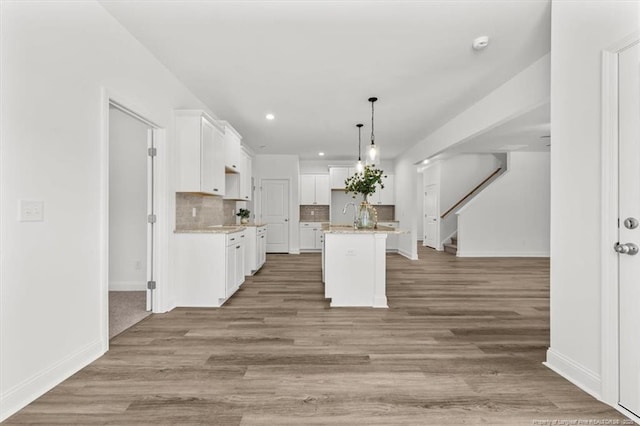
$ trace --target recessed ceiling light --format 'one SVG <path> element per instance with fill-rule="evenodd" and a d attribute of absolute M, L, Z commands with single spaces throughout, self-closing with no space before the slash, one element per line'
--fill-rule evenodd
<path fill-rule="evenodd" d="M 326 154 L 323 152 L 319 152 L 318 154 L 319 156 L 323 156 Z"/>
<path fill-rule="evenodd" d="M 424 161 L 423 159 L 423 164 L 428 164 L 429 163 L 429 159 L 425 159 Z"/>
<path fill-rule="evenodd" d="M 489 42 L 489 37 L 487 36 L 481 36 L 473 40 L 472 45 L 473 49 L 477 51 L 485 49 L 488 46 Z"/>
<path fill-rule="evenodd" d="M 275 118 L 275 116 L 273 114 L 269 113 L 270 114 L 266 114 L 265 118 L 268 120 L 274 120 Z"/>

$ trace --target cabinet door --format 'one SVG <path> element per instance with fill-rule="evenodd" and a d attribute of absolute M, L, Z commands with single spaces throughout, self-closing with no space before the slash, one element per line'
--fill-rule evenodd
<path fill-rule="evenodd" d="M 259 237 L 258 252 L 258 259 L 257 268 L 259 268 L 265 263 L 266 259 L 266 233 L 264 233 Z"/>
<path fill-rule="evenodd" d="M 236 244 L 231 244 L 226 247 L 226 273 L 225 298 L 229 298 L 235 290 L 236 284 L 236 276 L 235 278 L 236 271 L 235 267 L 236 259 Z"/>
<path fill-rule="evenodd" d="M 321 229 L 320 228 L 316 228 L 315 230 L 314 228 L 314 240 L 315 238 L 314 247 L 316 249 L 322 249 L 322 246 L 324 235 Z"/>
<path fill-rule="evenodd" d="M 330 190 L 329 175 L 315 175 L 315 203 L 319 205 L 330 205 Z"/>
<path fill-rule="evenodd" d="M 312 228 L 306 228 L 300 227 L 300 249 L 314 249 L 316 244 L 315 239 L 315 230 Z"/>
<path fill-rule="evenodd" d="M 345 189 L 345 180 L 350 176 L 349 172 L 349 168 L 345 167 L 330 167 L 330 181 L 331 189 Z"/>
<path fill-rule="evenodd" d="M 385 188 L 380 191 L 380 204 L 385 205 L 395 205 L 394 189 L 395 185 L 394 184 L 394 175 L 387 175 L 387 178 L 383 181 Z"/>
<path fill-rule="evenodd" d="M 241 167 L 241 143 L 240 138 L 234 130 L 227 125 L 225 132 L 225 166 L 230 172 L 234 173 L 239 171 Z"/>
<path fill-rule="evenodd" d="M 245 276 L 244 271 L 244 248 L 243 244 L 239 243 L 234 246 L 236 258 L 235 259 L 235 288 L 238 288 L 244 281 Z"/>
<path fill-rule="evenodd" d="M 315 175 L 300 175 L 300 205 L 311 205 L 316 203 L 315 192 Z"/>
<path fill-rule="evenodd" d="M 207 193 L 218 195 L 224 195 L 225 191 L 224 178 L 223 152 L 222 149 L 222 135 L 207 119 L 201 118 L 201 191 Z"/>
<path fill-rule="evenodd" d="M 248 154 L 243 151 L 242 154 L 242 158 L 241 183 L 241 196 L 240 198 L 247 201 L 251 199 L 252 191 L 252 184 L 251 180 L 252 176 L 252 159 Z"/>

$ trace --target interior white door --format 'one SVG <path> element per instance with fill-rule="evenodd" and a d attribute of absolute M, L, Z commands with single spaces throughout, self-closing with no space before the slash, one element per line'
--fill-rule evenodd
<path fill-rule="evenodd" d="M 425 187 L 424 198 L 424 234 L 423 245 L 435 248 L 437 247 L 439 238 L 438 234 L 439 228 L 438 202 L 439 190 L 438 185 L 433 184 Z"/>
<path fill-rule="evenodd" d="M 286 179 L 262 179 L 262 191 L 261 203 L 262 211 L 262 222 L 267 225 L 267 242 L 266 249 L 268 253 L 289 253 L 289 229 L 290 225 L 289 218 L 289 181 Z"/>
<path fill-rule="evenodd" d="M 640 417 L 640 326 L 640 308 L 640 254 L 633 254 L 633 244 L 640 247 L 640 226 L 634 226 L 632 219 L 640 220 L 640 43 L 619 53 L 619 181 L 619 244 L 623 245 L 615 248 L 619 253 L 619 404 Z"/>

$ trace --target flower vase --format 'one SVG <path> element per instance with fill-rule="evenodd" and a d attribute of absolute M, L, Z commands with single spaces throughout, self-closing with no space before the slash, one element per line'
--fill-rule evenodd
<path fill-rule="evenodd" d="M 248 218 L 241 218 L 240 223 L 243 224 L 248 224 L 249 220 Z"/>
<path fill-rule="evenodd" d="M 357 226 L 360 229 L 369 229 L 374 228 L 375 224 L 375 212 L 373 206 L 367 202 L 366 198 L 360 205 L 358 213 L 358 217 Z"/>

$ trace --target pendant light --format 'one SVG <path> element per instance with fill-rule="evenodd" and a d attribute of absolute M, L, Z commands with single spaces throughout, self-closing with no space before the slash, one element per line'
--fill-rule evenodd
<path fill-rule="evenodd" d="M 375 144 L 374 125 L 374 103 L 379 99 L 376 97 L 372 97 L 367 100 L 371 103 L 372 113 L 371 128 L 371 144 L 368 151 L 368 162 L 373 165 L 376 161 L 379 156 L 379 151 Z"/>
<path fill-rule="evenodd" d="M 361 129 L 364 125 L 360 123 L 355 126 L 358 128 L 358 160 L 356 164 L 356 171 L 357 173 L 361 173 L 363 171 L 364 167 L 363 163 L 361 159 Z"/>

